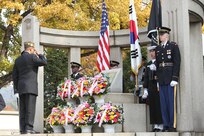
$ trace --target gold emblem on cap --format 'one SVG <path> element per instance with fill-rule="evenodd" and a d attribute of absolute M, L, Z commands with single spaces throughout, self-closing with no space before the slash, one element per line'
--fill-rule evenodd
<path fill-rule="evenodd" d="M 25 42 L 24 44 L 25 48 L 32 47 L 34 47 L 34 43 L 29 41 L 30 42 Z"/>

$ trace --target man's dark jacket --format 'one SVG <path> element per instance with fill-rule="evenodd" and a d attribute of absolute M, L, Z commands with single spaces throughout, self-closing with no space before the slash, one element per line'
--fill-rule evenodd
<path fill-rule="evenodd" d="M 39 54 L 38 56 L 34 54 L 30 54 L 27 52 L 23 52 L 21 56 L 16 59 L 13 70 L 13 75 L 14 89 L 14 93 L 19 93 L 19 95 L 26 94 L 31 94 L 38 95 L 38 87 L 37 78 L 38 68 L 39 66 L 43 66 L 47 64 L 47 60 L 46 59 L 43 55 Z"/>

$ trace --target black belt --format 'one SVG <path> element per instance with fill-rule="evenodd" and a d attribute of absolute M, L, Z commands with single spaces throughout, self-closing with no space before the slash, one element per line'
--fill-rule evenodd
<path fill-rule="evenodd" d="M 160 67 L 173 66 L 173 63 L 165 63 L 163 62 L 159 64 L 159 68 Z"/>

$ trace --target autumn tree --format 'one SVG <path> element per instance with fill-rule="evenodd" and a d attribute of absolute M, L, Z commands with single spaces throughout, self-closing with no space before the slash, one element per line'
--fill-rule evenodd
<path fill-rule="evenodd" d="M 1 63 L 0 70 L 0 88 L 6 84 L 11 81 L 11 76 L 12 68 L 15 58 L 20 54 L 21 38 L 19 31 L 19 27 L 23 18 L 27 15 L 31 13 L 36 16 L 40 19 L 41 26 L 50 28 L 70 30 L 77 30 L 96 31 L 100 30 L 101 12 L 101 0 L 35 0 L 31 0 L 27 1 L 23 0 L 13 0 L 15 1 L 7 0 L 0 0 L 0 11 L 1 15 L 0 22 L 0 59 Z M 110 29 L 115 30 L 124 29 L 128 28 L 129 24 L 129 14 L 128 10 L 129 4 L 129 0 L 112 0 L 110 1 L 106 0 L 109 17 Z M 141 0 L 135 1 L 135 6 L 137 11 L 138 21 L 139 26 L 146 26 L 149 12 L 149 5 L 145 8 L 141 7 Z"/>
<path fill-rule="evenodd" d="M 77 30 L 96 31 L 100 30 L 101 14 L 101 10 L 102 0 L 80 0 L 76 1 L 72 0 L 55 0 L 50 4 L 45 6 L 41 4 L 42 5 L 37 5 L 35 8 L 35 14 L 41 22 L 41 26 L 52 28 L 55 28 L 69 30 Z M 109 14 L 109 20 L 110 28 L 111 30 L 128 29 L 129 27 L 129 0 L 110 0 L 112 1 L 107 0 L 106 2 L 108 14 Z M 149 4 L 145 6 L 143 5 L 142 0 L 138 0 L 136 1 L 135 2 L 135 7 L 137 11 L 138 21 L 139 28 L 140 27 L 146 26 L 150 11 L 150 4 Z"/>
<path fill-rule="evenodd" d="M 17 0 L 13 1 L 9 0 L 0 0 L 0 11 L 1 15 L 0 20 L 0 63 L 1 61 L 0 70 L 0 88 L 5 85 L 11 81 L 11 77 L 13 64 L 14 59 L 20 54 L 20 50 L 21 38 L 19 31 L 19 26 L 21 22 L 22 18 L 23 18 L 27 15 L 33 11 L 32 1 L 31 3 L 26 1 Z"/>

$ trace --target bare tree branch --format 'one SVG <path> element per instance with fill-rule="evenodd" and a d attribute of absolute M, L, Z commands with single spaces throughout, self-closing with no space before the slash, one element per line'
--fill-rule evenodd
<path fill-rule="evenodd" d="M 15 40 L 20 46 L 21 44 L 21 43 L 16 37 L 13 33 L 12 36 L 14 38 L 14 42 Z"/>
<path fill-rule="evenodd" d="M 21 13 L 22 18 L 26 17 L 26 16 L 32 12 L 33 12 L 33 9 L 30 9 L 26 11 L 22 14 Z"/>
<path fill-rule="evenodd" d="M 8 74 L 1 77 L 0 78 L 0 89 L 12 81 L 12 72 L 8 73 Z"/>
<path fill-rule="evenodd" d="M 11 24 L 7 26 L 5 33 L 3 38 L 2 45 L 0 53 L 0 55 L 2 55 L 6 58 L 7 58 L 7 54 L 9 45 L 9 43 L 11 36 L 13 33 L 13 24 L 12 26 Z"/>

